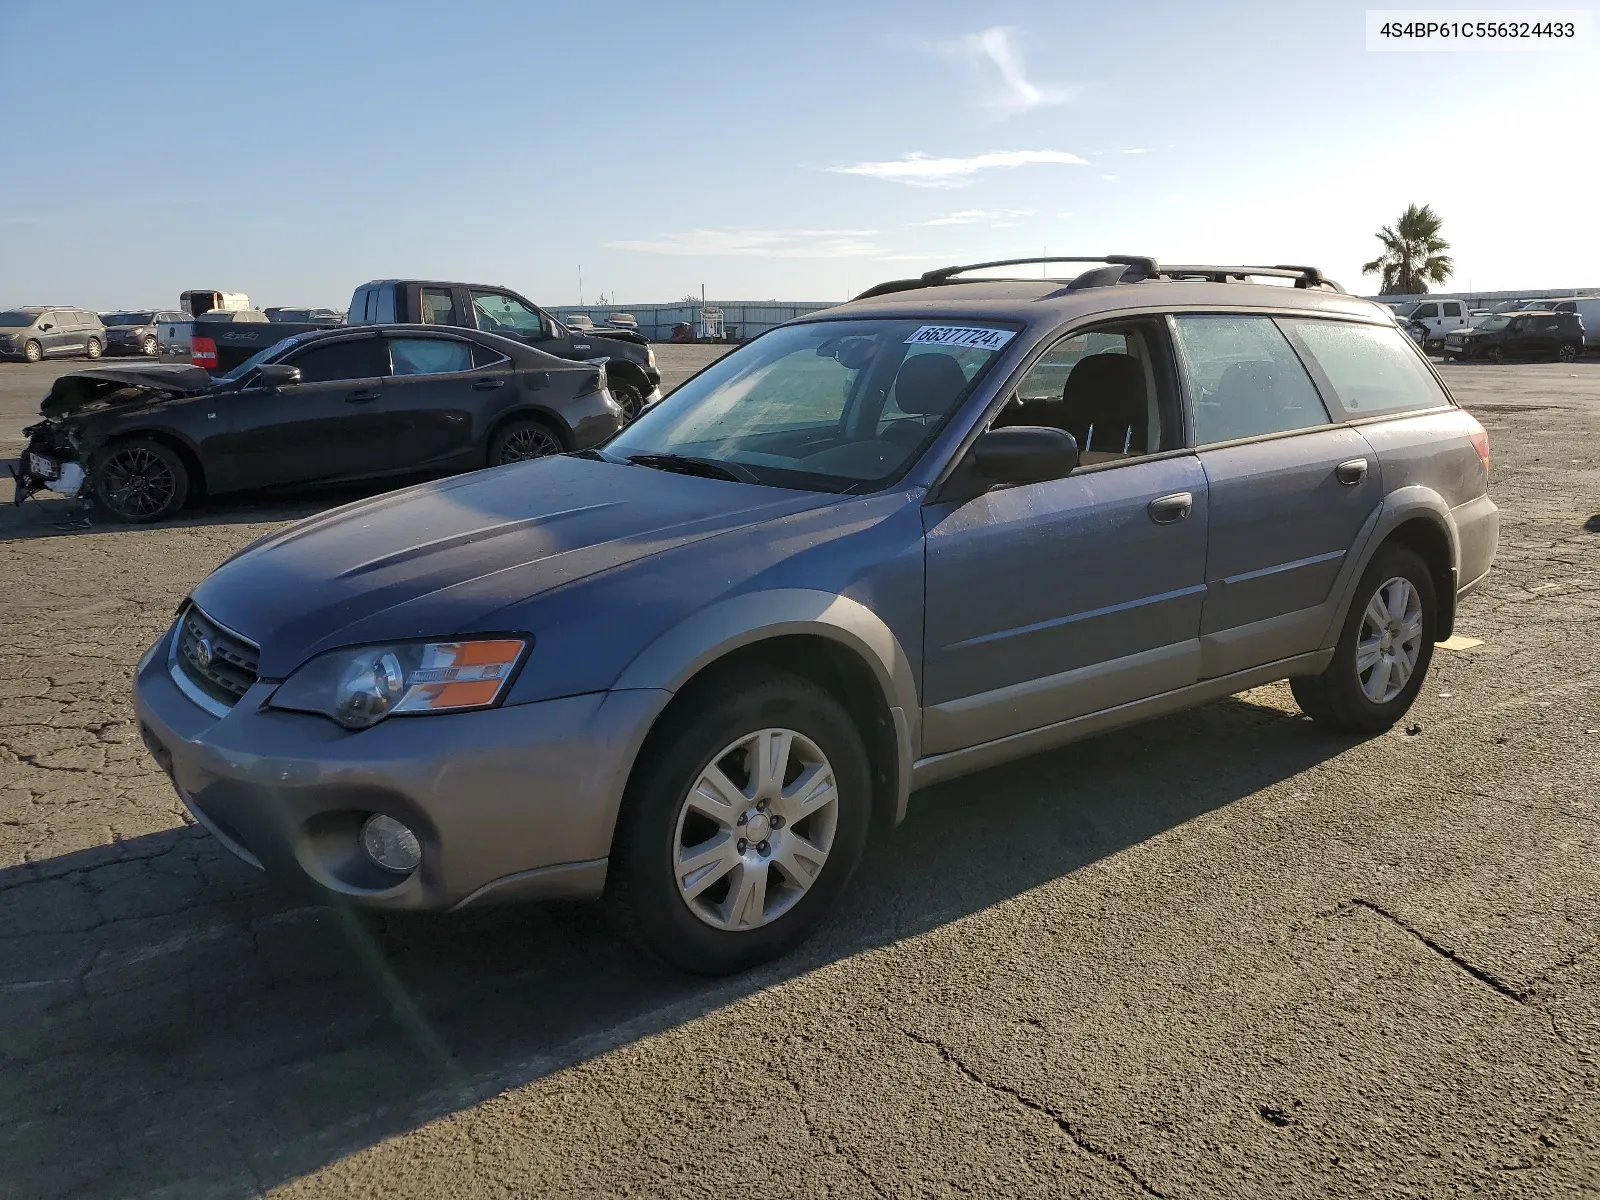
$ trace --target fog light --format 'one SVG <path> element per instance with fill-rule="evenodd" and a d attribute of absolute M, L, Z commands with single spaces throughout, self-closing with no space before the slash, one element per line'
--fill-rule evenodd
<path fill-rule="evenodd" d="M 408 873 L 416 869 L 421 859 L 421 848 L 417 836 L 404 824 L 383 814 L 373 814 L 362 826 L 360 840 L 366 855 L 378 866 L 395 873 Z"/>

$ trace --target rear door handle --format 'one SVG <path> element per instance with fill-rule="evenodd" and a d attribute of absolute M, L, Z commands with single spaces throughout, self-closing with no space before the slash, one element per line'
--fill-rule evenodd
<path fill-rule="evenodd" d="M 1170 524 L 1185 520 L 1192 510 L 1194 498 L 1190 492 L 1180 492 L 1152 500 L 1147 508 L 1151 520 L 1159 524 Z"/>
<path fill-rule="evenodd" d="M 474 390 L 490 390 L 504 386 L 505 382 L 505 378 L 491 377 L 485 377 L 475 381 L 472 386 Z"/>
<path fill-rule="evenodd" d="M 346 401 L 352 403 L 364 403 L 377 399 L 380 393 L 377 389 L 368 389 L 364 388 L 351 391 L 346 394 Z"/>
<path fill-rule="evenodd" d="M 1336 476 L 1340 483 L 1347 486 L 1354 486 L 1360 484 L 1364 479 L 1368 471 L 1368 461 L 1364 458 L 1355 458 L 1338 464 L 1335 469 Z"/>

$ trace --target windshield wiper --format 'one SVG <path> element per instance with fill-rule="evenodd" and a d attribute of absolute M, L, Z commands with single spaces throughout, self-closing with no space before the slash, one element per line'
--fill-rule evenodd
<path fill-rule="evenodd" d="M 760 483 L 755 474 L 738 464 L 703 458 L 672 453 L 642 453 L 628 456 L 628 462 L 649 468 L 705 477 L 752 484 Z"/>

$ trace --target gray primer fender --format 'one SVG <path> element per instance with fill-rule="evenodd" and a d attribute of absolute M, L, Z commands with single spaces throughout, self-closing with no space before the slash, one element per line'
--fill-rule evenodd
<path fill-rule="evenodd" d="M 1460 551 L 1456 526 L 1448 506 L 1438 492 L 1421 485 L 1407 485 L 1387 495 L 1359 534 L 1352 552 L 1348 556 L 1335 589 L 1338 601 L 1320 645 L 1325 649 L 1336 644 L 1357 584 L 1377 550 L 1394 530 L 1407 521 L 1420 517 L 1432 522 L 1445 534 L 1450 548 L 1450 567 L 1453 578 L 1458 572 Z M 1449 611 L 1453 614 L 1454 602 L 1451 597 Z"/>
<path fill-rule="evenodd" d="M 897 746 L 894 821 L 903 819 L 910 790 L 911 770 L 920 731 L 920 709 L 911 662 L 894 634 L 878 615 L 857 601 L 839 595 L 807 589 L 776 589 L 733 596 L 690 616 L 658 637 L 624 669 L 611 688 L 678 690 L 709 663 L 738 648 L 779 636 L 805 634 L 827 637 L 854 652 L 872 670 L 889 708 Z"/>

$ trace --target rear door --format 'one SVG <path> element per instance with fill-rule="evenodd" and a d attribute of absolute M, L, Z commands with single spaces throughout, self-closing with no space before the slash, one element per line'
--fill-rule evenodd
<path fill-rule="evenodd" d="M 1458 301 L 1445 301 L 1440 303 L 1441 315 L 1441 330 L 1439 336 L 1442 338 L 1450 332 L 1465 328 L 1467 323 L 1465 305 Z"/>
<path fill-rule="evenodd" d="M 515 379 L 510 359 L 461 337 L 409 335 L 384 337 L 390 367 L 377 408 L 389 432 L 382 445 L 391 470 L 462 464 L 466 459 L 482 466 L 481 451 L 489 419 L 515 401 Z"/>
<path fill-rule="evenodd" d="M 1356 429 L 1336 425 L 1302 359 L 1272 316 L 1186 314 L 1174 318 L 1201 464 L 1209 484 L 1210 529 L 1201 630 L 1201 678 L 1216 677 L 1314 650 L 1327 626 L 1326 605 L 1346 556 L 1382 495 L 1376 454 Z"/>
<path fill-rule="evenodd" d="M 383 340 L 375 335 L 309 343 L 279 361 L 301 368 L 301 383 L 280 389 L 248 387 L 218 400 L 225 405 L 230 428 L 219 490 L 272 486 L 358 476 L 385 471 L 394 457 L 394 428 L 386 426 L 379 403 L 388 366 Z"/>

